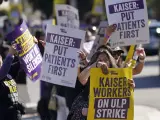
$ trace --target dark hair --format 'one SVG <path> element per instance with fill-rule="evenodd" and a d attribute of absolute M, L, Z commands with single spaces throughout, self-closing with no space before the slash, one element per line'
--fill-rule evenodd
<path fill-rule="evenodd" d="M 104 49 L 109 51 L 112 56 L 113 54 L 113 52 L 111 48 L 109 47 L 111 46 L 105 45 L 100 45 L 102 46 L 98 47 L 97 51 L 101 50 L 99 49 Z"/>
<path fill-rule="evenodd" d="M 92 56 L 90 61 L 88 65 L 89 66 L 96 62 L 99 55 L 103 53 L 106 54 L 109 59 L 110 64 L 112 68 L 116 68 L 119 66 L 116 65 L 116 61 L 115 60 L 112 56 L 110 52 L 107 50 L 100 50 L 96 52 L 94 52 L 96 53 L 92 55 L 94 56 Z"/>
<path fill-rule="evenodd" d="M 39 40 L 41 36 L 44 36 L 44 33 L 42 31 L 38 31 L 38 29 L 35 33 L 35 37 Z"/>

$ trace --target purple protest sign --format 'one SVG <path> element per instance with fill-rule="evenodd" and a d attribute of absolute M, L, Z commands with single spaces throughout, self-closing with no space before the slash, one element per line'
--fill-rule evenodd
<path fill-rule="evenodd" d="M 20 62 L 28 77 L 33 81 L 35 81 L 40 78 L 42 62 L 42 57 L 38 47 L 35 43 L 34 41 L 34 37 L 31 34 L 27 27 L 25 22 L 24 21 L 19 25 L 17 25 L 13 31 L 7 35 L 7 39 L 11 41 L 13 43 L 11 44 L 16 44 L 16 48 L 18 52 Z"/>

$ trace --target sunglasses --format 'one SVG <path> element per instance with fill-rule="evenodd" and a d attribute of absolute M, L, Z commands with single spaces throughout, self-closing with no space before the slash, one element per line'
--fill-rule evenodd
<path fill-rule="evenodd" d="M 113 56 L 117 56 L 115 55 L 120 56 L 122 55 L 122 52 L 115 51 L 114 53 L 113 51 Z"/>

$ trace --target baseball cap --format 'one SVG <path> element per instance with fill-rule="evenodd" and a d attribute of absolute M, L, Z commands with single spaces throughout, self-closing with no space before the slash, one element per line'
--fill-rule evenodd
<path fill-rule="evenodd" d="M 124 51 L 119 47 L 114 48 L 112 49 L 114 53 L 115 52 L 119 52 L 124 53 Z"/>

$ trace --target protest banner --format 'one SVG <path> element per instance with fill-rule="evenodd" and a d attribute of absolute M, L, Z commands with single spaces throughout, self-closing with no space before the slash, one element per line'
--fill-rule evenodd
<path fill-rule="evenodd" d="M 24 70 L 30 79 L 34 81 L 40 78 L 41 70 L 42 61 L 42 57 L 38 47 L 36 43 L 35 42 L 34 38 L 31 34 L 27 27 L 25 22 L 24 21 L 19 25 L 17 25 L 13 31 L 7 35 L 7 39 L 11 41 L 13 43 L 11 44 L 16 44 L 16 47 L 18 54 L 20 62 Z"/>
<path fill-rule="evenodd" d="M 108 22 L 106 21 L 101 21 L 99 27 L 98 34 L 96 36 L 96 40 L 95 38 L 94 43 L 91 50 L 89 55 L 87 57 L 88 60 L 90 60 L 92 56 L 96 51 L 100 45 L 103 45 L 104 41 L 105 30 L 108 25 Z"/>
<path fill-rule="evenodd" d="M 55 4 L 56 11 L 57 25 L 59 25 L 63 27 L 75 28 L 79 28 L 80 24 L 79 21 L 79 17 L 78 10 L 75 8 L 69 5 L 65 5 L 57 4 L 56 6 Z"/>
<path fill-rule="evenodd" d="M 82 51 L 86 53 L 84 54 L 88 55 L 90 52 L 94 43 L 94 41 L 90 41 L 88 42 L 84 42 L 82 47 Z"/>
<path fill-rule="evenodd" d="M 148 19 L 148 15 L 147 11 L 146 0 L 105 0 L 106 8 L 106 10 L 108 18 L 109 25 L 114 24 L 115 24 L 116 28 L 116 30 L 111 37 L 111 45 L 112 47 L 123 46 L 133 45 L 140 44 L 145 44 L 149 43 L 149 34 Z"/>
<path fill-rule="evenodd" d="M 85 37 L 85 31 L 80 30 L 76 29 L 63 27 L 59 26 L 53 26 L 47 25 L 46 34 L 46 45 L 44 54 L 43 59 L 43 66 L 42 64 L 43 69 L 42 76 L 41 80 L 59 85 L 71 87 L 75 87 L 76 80 L 77 76 L 79 61 L 79 57 L 78 59 L 79 54 L 78 52 Z"/>
<path fill-rule="evenodd" d="M 134 112 L 134 99 L 133 90 L 129 85 L 127 80 L 132 78 L 132 69 L 130 68 L 109 68 L 109 73 L 108 75 L 104 75 L 101 70 L 102 69 L 96 68 L 92 68 L 90 72 L 90 87 L 89 106 L 87 120 L 121 120 L 119 119 L 128 120 L 133 120 Z"/>
<path fill-rule="evenodd" d="M 42 23 L 42 29 L 45 34 L 47 24 L 51 25 L 55 25 L 56 24 L 55 19 L 50 19 L 48 20 L 44 20 Z"/>

